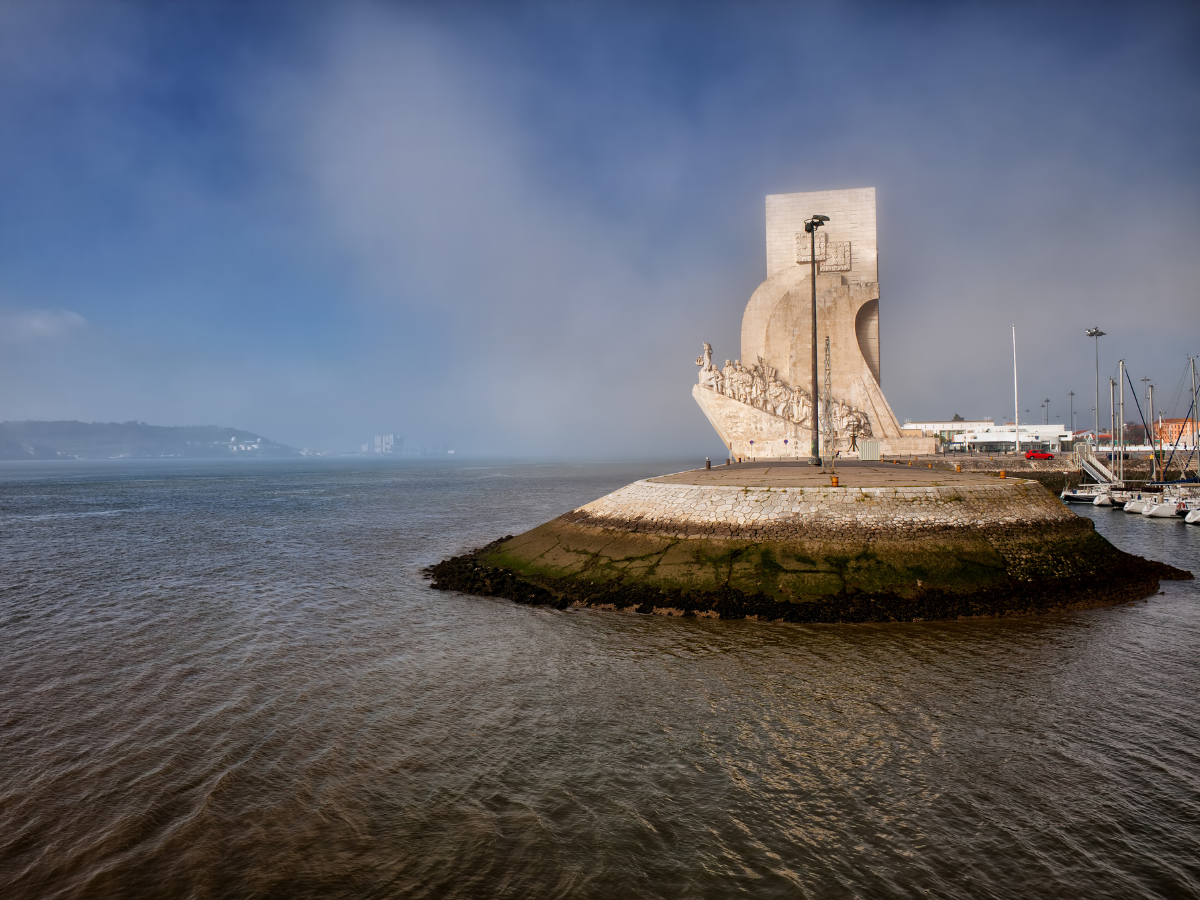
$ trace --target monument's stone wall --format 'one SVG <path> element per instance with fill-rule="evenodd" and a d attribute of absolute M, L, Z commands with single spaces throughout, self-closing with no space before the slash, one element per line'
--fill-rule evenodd
<path fill-rule="evenodd" d="M 1013 481 L 988 485 L 854 488 L 850 487 L 782 488 L 671 484 L 642 479 L 562 516 L 566 522 L 683 538 L 726 537 L 754 540 L 782 540 L 817 536 L 869 538 L 873 533 L 890 535 L 1002 526 L 1036 526 L 1079 522 L 1079 518 L 1036 482 Z"/>
<path fill-rule="evenodd" d="M 876 193 L 874 187 L 852 189 L 769 195 L 766 198 L 767 277 L 796 265 L 796 233 L 803 233 L 803 221 L 815 213 L 829 215 L 831 222 L 827 225 L 829 240 L 851 242 L 851 269 L 845 274 L 850 282 L 878 282 L 876 210 Z"/>

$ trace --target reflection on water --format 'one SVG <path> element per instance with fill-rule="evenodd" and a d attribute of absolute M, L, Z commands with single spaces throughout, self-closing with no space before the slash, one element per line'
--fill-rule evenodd
<path fill-rule="evenodd" d="M 13 464 L 0 467 L 0 744 L 0 879 L 6 897 L 459 897 L 1200 896 L 1200 593 L 1195 582 L 1169 583 L 1148 603 L 1034 619 L 869 626 L 797 626 L 546 610 L 428 590 L 418 570 L 444 556 L 526 528 L 641 476 L 686 466 L 498 466 L 308 461 L 223 463 Z M 1200 527 L 1086 508 L 1117 546 L 1200 571 Z"/>

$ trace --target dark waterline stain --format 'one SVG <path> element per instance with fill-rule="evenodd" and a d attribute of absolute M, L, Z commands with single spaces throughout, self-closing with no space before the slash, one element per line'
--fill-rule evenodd
<path fill-rule="evenodd" d="M 836 626 L 679 619 L 535 608 L 429 590 L 420 569 L 506 533 L 517 533 L 636 479 L 688 465 L 553 466 L 285 461 L 247 464 L 0 464 L 0 883 L 5 897 L 447 897 L 1200 896 L 1200 593 L 1195 582 L 1171 582 L 1146 603 L 1026 619 Z M 1122 550 L 1194 570 L 1200 567 L 1200 528 L 1087 507 L 1099 530 Z"/>

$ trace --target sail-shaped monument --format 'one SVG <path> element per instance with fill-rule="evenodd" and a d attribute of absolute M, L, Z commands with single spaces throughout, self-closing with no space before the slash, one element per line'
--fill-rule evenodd
<path fill-rule="evenodd" d="M 770 195 L 766 197 L 766 278 L 752 294 L 743 314 L 740 353 L 719 354 L 707 343 L 699 360 L 700 378 L 692 394 L 733 457 L 792 458 L 808 456 L 812 415 L 812 287 L 814 236 L 805 231 L 805 222 L 817 214 L 829 218 L 815 232 L 818 366 L 818 431 L 822 433 L 822 452 L 854 456 L 863 441 L 878 441 L 877 449 L 884 455 L 933 453 L 937 450 L 936 439 L 905 436 L 883 392 L 880 329 L 880 290 L 875 187 Z M 826 338 L 829 378 L 826 385 Z M 826 420 L 826 395 L 830 400 Z"/>

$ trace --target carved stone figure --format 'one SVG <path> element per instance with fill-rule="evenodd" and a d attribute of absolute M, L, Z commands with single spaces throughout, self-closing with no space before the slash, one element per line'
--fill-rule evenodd
<path fill-rule="evenodd" d="M 787 408 L 792 395 L 791 389 L 772 375 L 771 380 L 767 387 L 767 411 L 780 417 L 787 418 Z"/>
<path fill-rule="evenodd" d="M 796 388 L 793 392 L 793 407 L 792 421 L 799 425 L 807 427 L 810 421 L 811 413 L 811 401 L 808 393 L 801 389 Z"/>
<path fill-rule="evenodd" d="M 699 375 L 699 383 L 708 389 L 720 392 L 720 371 L 712 364 L 712 345 L 706 342 L 703 345 L 703 352 L 701 356 L 697 357 L 696 364 L 701 367 Z"/>
<path fill-rule="evenodd" d="M 766 384 L 764 374 L 762 370 L 759 366 L 755 365 L 751 371 L 751 404 L 757 408 L 764 409 L 766 404 Z"/>
<path fill-rule="evenodd" d="M 773 417 L 806 429 L 810 425 L 811 399 L 807 391 L 790 385 L 778 378 L 775 368 L 762 361 L 748 369 L 738 360 L 731 362 L 726 359 L 724 368 L 717 368 L 712 362 L 712 346 L 704 342 L 704 353 L 695 360 L 700 369 L 700 386 Z M 855 436 L 871 437 L 871 427 L 867 415 L 839 398 L 835 399 L 830 409 L 830 424 L 834 434 L 851 434 Z M 823 401 L 818 401 L 818 418 L 822 423 L 825 410 Z"/>
<path fill-rule="evenodd" d="M 855 427 L 858 435 L 868 439 L 872 437 L 872 432 L 869 419 L 866 414 L 854 407 L 851 411 L 850 415 L 851 421 L 855 422 Z"/>
<path fill-rule="evenodd" d="M 833 411 L 833 425 L 835 433 L 843 433 L 846 429 L 850 419 L 851 407 L 847 405 L 844 401 L 838 400 L 835 405 Z"/>

